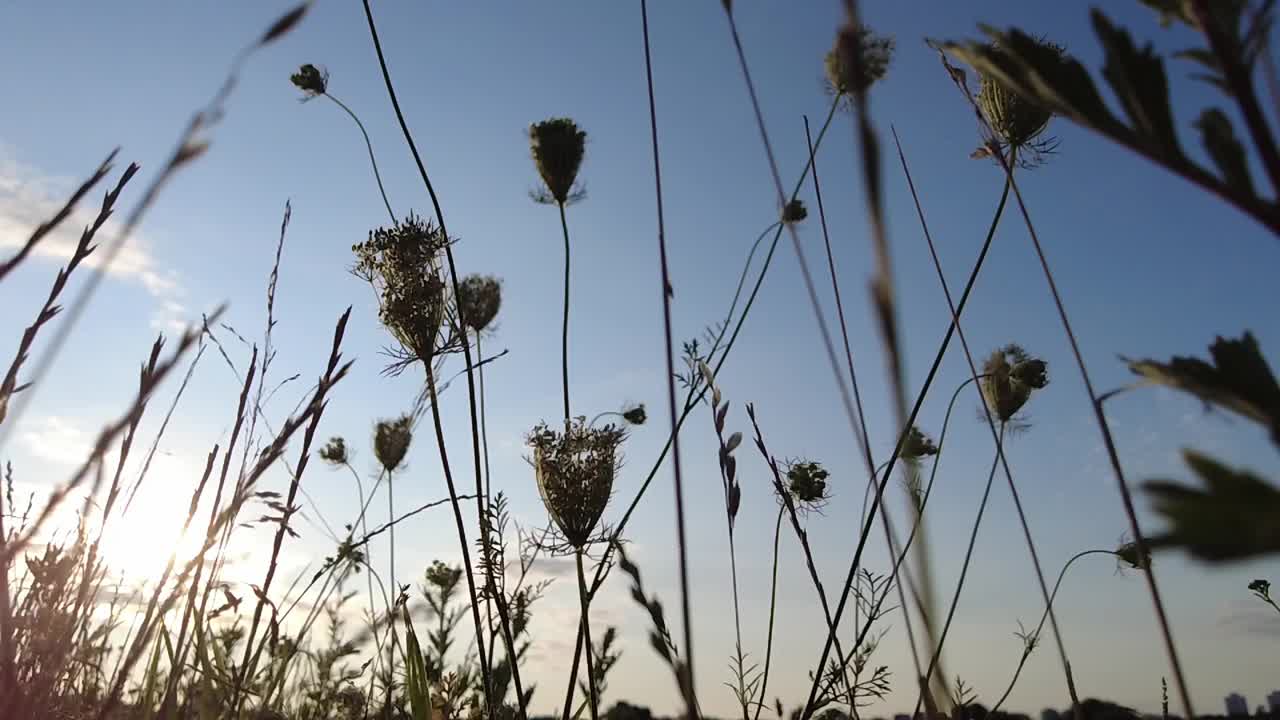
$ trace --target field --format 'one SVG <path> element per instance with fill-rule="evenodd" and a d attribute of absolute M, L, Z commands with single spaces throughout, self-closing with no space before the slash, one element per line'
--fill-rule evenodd
<path fill-rule="evenodd" d="M 1280 331 L 1273 308 L 1280 219 L 1280 86 L 1271 45 L 1273 2 L 1147 0 L 1132 7 L 1023 9 L 975 28 L 970 8 L 946 8 L 930 19 L 846 0 L 820 9 L 705 3 L 441 11 L 364 2 L 283 5 L 225 65 L 156 69 L 170 79 L 101 88 L 107 69 L 90 71 L 81 97 L 52 84 L 96 52 L 95 24 L 147 36 L 134 20 L 89 15 L 61 36 L 48 15 L 8 39 L 48 46 L 49 62 L 0 88 L 38 112 L 0 128 L 0 272 L 12 358 L 0 389 L 0 718 L 481 719 L 791 718 L 1023 718 L 1040 706 L 1053 718 L 1213 717 L 1227 692 L 1272 693 L 1258 713 L 1280 718 L 1275 659 L 1280 607 L 1270 588 L 1280 547 L 1280 388 L 1263 347 Z M 150 137 L 175 112 L 163 84 L 205 99 L 173 129 L 179 139 L 151 169 L 118 150 L 75 181 L 42 183 L 4 145 L 12 133 L 26 164 L 81 148 L 72 124 L 95 122 L 87 99 L 113 94 L 99 124 Z M 153 7 L 158 48 L 205 42 L 157 29 L 187 11 Z M 146 241 L 168 235 L 174 273 Z M 209 36 L 248 11 L 217 11 Z M 140 73 L 152 63 L 121 50 L 120 65 Z M 934 37 L 963 15 L 965 31 Z"/>

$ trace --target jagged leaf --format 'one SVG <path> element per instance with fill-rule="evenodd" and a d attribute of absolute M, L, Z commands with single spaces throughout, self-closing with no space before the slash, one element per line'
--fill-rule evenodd
<path fill-rule="evenodd" d="M 1169 100 L 1169 89 L 1162 59 L 1155 52 L 1150 43 L 1139 49 L 1126 30 L 1112 24 L 1101 11 L 1095 9 L 1091 13 L 1094 29 L 1106 53 L 1102 73 L 1119 100 L 1140 142 L 1159 158 L 1182 158 L 1182 153 L 1177 137 Z"/>
<path fill-rule="evenodd" d="M 1275 443 L 1280 444 L 1280 388 L 1252 333 L 1246 332 L 1240 339 L 1226 339 L 1219 337 L 1210 347 L 1212 364 L 1196 358 L 1175 356 L 1168 364 L 1152 360 L 1126 361 L 1132 371 L 1149 382 L 1169 386 L 1194 395 L 1206 403 L 1222 407 L 1268 427 Z"/>
<path fill-rule="evenodd" d="M 1188 450 L 1183 453 L 1189 466 L 1204 483 L 1203 489 L 1162 480 L 1145 482 L 1144 488 L 1153 501 L 1156 512 L 1164 517 L 1169 525 L 1167 532 L 1150 539 L 1150 546 L 1157 548 L 1182 548 L 1201 560 L 1216 563 L 1244 559 L 1280 551 L 1280 490 L 1249 471 L 1237 470 L 1203 454 Z"/>
<path fill-rule="evenodd" d="M 1095 129 L 1128 142 L 1132 142 L 1132 133 L 1107 107 L 1088 72 L 1078 61 L 1057 51 L 1016 28 L 1005 31 L 983 25 L 982 30 L 991 42 L 964 41 L 938 44 L 941 50 L 969 64 L 978 72 L 992 77 L 1020 95 L 1078 123 Z"/>
<path fill-rule="evenodd" d="M 1227 185 L 1238 193 L 1250 195 L 1255 194 L 1248 168 L 1245 150 L 1234 134 L 1231 123 L 1225 113 L 1215 107 L 1203 112 L 1195 125 L 1201 133 L 1204 145 Z"/>

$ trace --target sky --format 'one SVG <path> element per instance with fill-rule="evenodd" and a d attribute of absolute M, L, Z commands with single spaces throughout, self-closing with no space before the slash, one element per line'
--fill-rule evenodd
<path fill-rule="evenodd" d="M 358 471 L 373 479 L 372 423 L 410 408 L 421 373 L 387 379 L 374 297 L 349 271 L 352 246 L 387 220 L 357 127 L 324 98 L 304 103 L 287 78 L 303 62 L 327 68 L 332 92 L 365 122 L 396 214 L 432 209 L 392 113 L 358 3 L 318 2 L 297 30 L 248 61 L 208 152 L 169 183 L 116 264 L 1 450 L 21 489 L 43 493 L 67 477 L 98 429 L 128 403 L 151 342 L 227 302 L 226 320 L 245 340 L 219 327 L 230 364 L 212 349 L 203 356 L 159 446 L 155 463 L 115 555 L 135 571 L 162 561 L 210 446 L 227 441 L 250 344 L 263 338 L 266 287 L 286 201 L 293 208 L 280 269 L 270 386 L 294 375 L 265 407 L 278 425 L 322 370 L 338 315 L 353 307 L 343 351 L 356 365 L 331 398 L 319 434 L 348 438 Z M 668 432 L 653 174 L 638 5 L 563 1 L 549 4 L 381 2 L 374 8 L 402 106 L 443 204 L 461 272 L 500 276 L 505 300 L 485 353 L 509 351 L 485 371 L 493 481 L 524 528 L 546 523 L 523 438 L 537 422 L 560 415 L 559 316 L 563 256 L 556 211 L 529 199 L 537 183 L 525 132 L 531 121 L 570 115 L 589 133 L 581 178 L 588 197 L 567 211 L 574 251 L 570 356 L 575 414 L 590 415 L 645 401 L 651 421 L 632 433 L 606 522 L 616 521 L 654 462 Z M 1098 389 L 1116 388 L 1132 380 L 1121 358 L 1201 354 L 1214 337 L 1252 330 L 1271 359 L 1280 337 L 1273 282 L 1280 246 L 1250 219 L 1104 139 L 1055 120 L 1058 153 L 1019 180 Z M 144 0 L 127 4 L 0 3 L 0 45 L 12 71 L 0 74 L 0 246 L 15 247 L 113 147 L 143 168 L 121 200 L 130 209 L 172 150 L 187 120 L 219 87 L 231 57 L 290 5 L 284 1 L 184 4 Z M 719 2 L 652 2 L 650 20 L 676 341 L 693 338 L 724 315 L 751 243 L 778 215 L 777 197 Z M 1014 340 L 1048 361 L 1052 383 L 1027 406 L 1031 427 L 1005 447 L 1047 575 L 1080 550 L 1116 547 L 1128 528 L 1091 408 L 1023 224 L 1007 212 L 965 315 L 965 335 L 977 358 Z M 882 143 L 897 128 L 953 293 L 968 275 L 1001 190 L 1000 168 L 968 157 L 979 140 L 971 112 L 922 39 L 974 37 L 978 21 L 1046 34 L 1096 70 L 1101 60 L 1084 5 L 1057 3 L 873 3 L 863 9 L 870 26 L 897 39 L 896 57 L 871 102 Z M 830 469 L 834 499 L 805 522 L 827 593 L 840 583 L 854 546 L 865 469 L 843 413 L 793 251 L 785 238 L 719 384 L 730 404 L 727 427 L 751 437 L 744 406 L 753 402 L 771 452 L 780 458 L 814 458 Z M 1244 589 L 1253 577 L 1280 578 L 1276 561 L 1207 567 L 1174 553 L 1157 557 L 1157 573 L 1197 709 L 1212 713 L 1233 689 L 1257 703 L 1280 683 L 1273 670 L 1280 619 Z M 1156 712 L 1168 666 L 1143 578 L 1094 556 L 1074 565 L 1055 603 L 1080 693 Z M 1007 486 L 997 477 L 944 661 L 988 705 L 1004 690 L 1022 649 L 1013 632 L 1036 621 L 1043 606 Z M 785 184 L 804 168 L 803 115 L 817 127 L 829 106 L 820 63 L 842 18 L 840 2 L 739 2 L 734 9 Z M 696 676 L 706 713 L 733 714 L 727 663 L 735 647 L 727 536 L 711 413 L 698 409 L 682 432 Z M 838 113 L 818 155 L 823 197 L 875 454 L 887 458 L 893 444 L 892 394 L 866 288 L 874 267 L 851 116 Z M 1259 429 L 1167 391 L 1143 388 L 1106 404 L 1128 479 L 1186 478 L 1179 449 L 1190 446 L 1276 476 L 1275 452 Z M 899 164 L 886 153 L 883 184 L 909 390 L 920 388 L 949 317 Z M 972 392 L 958 402 L 929 515 L 929 555 L 939 598 L 952 592 L 994 448 Z M 743 496 L 736 539 L 744 650 L 763 663 L 776 506 L 766 465 L 749 441 L 737 452 Z M 783 535 L 770 697 L 800 705 L 826 630 L 794 535 Z M 648 644 L 648 619 L 615 571 L 592 607 L 594 629 L 617 626 L 623 653 L 604 694 L 672 713 L 679 703 L 670 674 Z M 536 608 L 527 684 L 536 683 L 535 713 L 561 704 L 578 609 L 570 562 L 543 560 L 533 575 L 554 581 Z M 627 529 L 630 552 L 681 638 L 671 470 L 664 464 Z M 294 575 L 333 550 L 323 521 L 340 531 L 358 504 L 350 475 L 313 464 L 302 480 L 312 502 L 281 562 Z M 42 300 L 83 214 L 0 289 L 9 349 Z M 398 527 L 396 574 L 418 579 L 431 559 L 460 560 L 452 517 L 441 507 Z M 1068 705 L 1056 651 L 1046 633 L 1007 705 L 1025 711 Z M 395 483 L 398 510 L 445 497 L 436 445 L 420 432 Z M 914 702 L 911 661 L 901 616 L 890 615 L 875 661 L 893 672 L 892 692 L 871 713 L 907 712 Z M 1201 107 L 1230 103 L 1170 61 L 1174 108 L 1190 154 L 1203 157 L 1190 125 Z M 460 383 L 442 399 L 447 442 L 456 475 L 471 478 L 466 396 Z M 1137 3 L 1111 3 L 1109 16 L 1168 52 L 1195 42 L 1185 30 L 1165 30 Z M 918 422 L 936 438 L 950 393 L 970 372 L 954 342 Z M 812 214 L 797 230 L 811 265 L 824 267 L 812 185 L 801 193 Z M 171 380 L 143 422 L 140 437 L 153 438 L 178 385 Z M 238 555 L 247 569 L 264 556 L 267 534 L 248 532 Z M 889 569 L 878 529 L 867 561 L 877 572 Z M 834 322 L 829 277 L 818 275 L 823 311 Z M 906 511 L 897 484 L 890 504 L 901 527 Z M 1139 493 L 1143 527 L 1160 525 Z M 372 544 L 373 563 L 385 568 L 386 544 Z M 288 478 L 278 469 L 265 482 L 281 490 Z"/>

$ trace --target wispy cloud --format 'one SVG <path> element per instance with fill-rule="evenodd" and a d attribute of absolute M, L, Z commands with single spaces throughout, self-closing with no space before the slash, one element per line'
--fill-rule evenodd
<path fill-rule="evenodd" d="M 33 229 L 56 214 L 78 181 L 49 174 L 19 160 L 9 147 L 0 142 L 0 249 L 15 250 L 25 244 Z M 180 319 L 185 313 L 182 287 L 177 273 L 162 266 L 155 258 L 146 239 L 136 234 L 126 242 L 107 269 L 108 274 L 117 279 L 140 286 L 157 301 L 158 307 L 152 317 L 152 324 L 156 329 L 171 330 L 182 326 Z M 32 256 L 61 263 L 71 257 L 84 227 L 91 223 L 97 212 L 97 203 L 105 189 L 101 187 L 86 197 L 77 211 L 45 238 L 35 250 Z M 113 217 L 98 233 L 99 245 L 115 237 L 121 228 Z M 100 250 L 91 255 L 85 262 L 88 267 L 100 268 L 105 256 Z M 118 170 L 104 182 L 104 187 L 109 187 L 118 176 Z"/>
<path fill-rule="evenodd" d="M 1274 638 L 1280 638 L 1280 614 L 1260 601 L 1254 601 L 1246 605 L 1242 602 L 1233 602 L 1219 609 L 1215 624 L 1235 634 L 1244 635 L 1258 635 Z"/>

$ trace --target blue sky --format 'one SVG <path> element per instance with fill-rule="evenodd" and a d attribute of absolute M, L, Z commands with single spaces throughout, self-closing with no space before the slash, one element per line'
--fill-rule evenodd
<path fill-rule="evenodd" d="M 615 505 L 628 501 L 662 446 L 665 410 L 654 203 L 638 9 L 634 4 L 569 2 L 508 5 L 384 2 L 375 9 L 404 108 L 440 194 L 462 270 L 502 277 L 505 303 L 488 350 L 510 350 L 486 373 L 495 481 L 529 527 L 545 521 L 521 438 L 538 420 L 559 415 L 560 234 L 555 210 L 528 200 L 536 181 L 524 128 L 551 115 L 572 115 L 590 135 L 582 176 L 589 197 L 568 212 L 575 250 L 571 358 L 575 411 L 588 415 L 644 400 L 654 421 L 632 434 Z M 294 208 L 280 277 L 275 380 L 302 373 L 268 408 L 278 423 L 321 369 L 337 315 L 354 305 L 345 351 L 357 364 L 330 404 L 321 432 L 344 435 L 357 450 L 356 468 L 372 472 L 371 424 L 408 408 L 419 377 L 381 378 L 383 334 L 370 291 L 348 273 L 350 246 L 386 220 L 357 129 L 327 101 L 300 104 L 287 76 L 304 61 L 327 67 L 332 89 L 367 125 L 396 212 L 431 210 L 388 104 L 358 3 L 320 2 L 297 31 L 249 62 L 209 153 L 167 188 L 3 450 L 25 487 L 47 487 L 66 476 L 76 452 L 126 401 L 153 335 L 229 301 L 228 321 L 248 339 L 261 338 L 266 280 L 286 199 Z M 1060 153 L 1020 181 L 1100 389 L 1130 380 L 1118 356 L 1199 355 L 1215 335 L 1253 330 L 1271 358 L 1279 335 L 1273 282 L 1280 244 L 1227 206 L 1097 137 L 1055 121 Z M 0 35 L 11 72 L 0 75 L 0 244 L 12 245 L 115 145 L 144 166 L 125 207 L 162 164 L 188 117 L 216 88 L 232 55 L 285 8 L 287 2 L 184 5 L 152 1 L 120 5 L 4 4 Z M 751 241 L 776 217 L 776 198 L 719 3 L 652 3 L 651 20 L 677 339 L 690 338 L 723 315 Z M 1008 213 L 966 314 L 966 334 L 976 354 L 1015 340 L 1049 361 L 1054 382 L 1029 405 L 1034 427 L 1007 447 L 1048 573 L 1080 549 L 1114 547 L 1127 528 L 1091 411 L 1024 228 Z M 963 284 L 999 195 L 999 168 L 967 158 L 978 140 L 971 113 L 921 38 L 973 36 L 978 20 L 1045 33 L 1096 69 L 1099 59 L 1084 5 L 972 3 L 868 3 L 866 20 L 897 39 L 897 57 L 872 102 L 882 141 L 898 128 L 952 287 Z M 728 426 L 748 431 L 743 405 L 753 401 L 775 455 L 819 459 L 833 471 L 835 500 L 808 528 L 827 588 L 839 583 L 854 545 L 863 469 L 842 414 L 791 248 L 784 244 L 720 383 L 733 405 Z M 1275 562 L 1210 569 L 1172 555 L 1159 557 L 1159 575 L 1198 708 L 1211 712 L 1230 689 L 1257 701 L 1277 683 L 1270 670 L 1280 626 L 1244 589 L 1252 577 L 1280 578 Z M 1081 692 L 1155 711 L 1166 666 L 1144 583 L 1104 559 L 1079 563 L 1060 593 L 1059 614 Z M 1020 651 L 1016 622 L 1033 623 L 1042 605 L 1007 490 L 998 479 L 946 661 L 988 704 L 1000 695 Z M 841 18 L 840 3 L 736 3 L 739 24 L 787 185 L 804 166 L 803 113 L 819 124 L 827 108 L 820 63 Z M 725 664 L 733 648 L 726 538 L 711 418 L 698 411 L 684 434 L 697 669 L 705 710 L 726 716 L 733 708 Z M 884 365 L 865 290 L 872 262 L 850 117 L 840 115 L 822 149 L 818 166 L 876 453 L 886 457 L 894 439 Z M 1185 477 L 1177 450 L 1190 445 L 1275 474 L 1275 453 L 1256 429 L 1163 391 L 1142 390 L 1107 405 L 1129 478 Z M 890 154 L 883 169 L 910 388 L 921 385 L 948 316 L 899 166 Z M 951 590 L 993 449 L 971 393 L 960 400 L 931 513 L 931 551 L 939 592 Z M 163 462 L 147 488 L 157 509 L 185 496 L 210 445 L 228 435 L 239 382 L 214 353 L 206 355 L 161 447 Z M 737 536 L 746 647 L 762 661 L 774 506 L 764 465 L 748 442 L 739 453 L 744 498 Z M 822 639 L 820 614 L 793 536 L 784 537 L 779 634 L 770 694 L 798 704 Z M 594 627 L 619 626 L 624 652 L 606 695 L 674 711 L 674 685 L 646 641 L 647 625 L 619 573 L 599 596 Z M 538 610 L 532 678 L 539 712 L 559 706 L 577 601 L 563 562 L 538 570 L 557 579 Z M 648 587 L 677 608 L 670 472 L 665 468 L 628 530 Z M 434 510 L 401 527 L 397 574 L 417 578 L 430 559 L 458 560 L 451 517 Z M 4 333 L 14 339 L 42 299 L 57 258 L 42 257 L 4 285 Z M 1031 659 L 1009 705 L 1026 710 L 1066 705 L 1056 653 L 1048 642 Z M 404 509 L 445 495 L 434 448 L 424 434 L 396 486 Z M 878 656 L 894 672 L 894 691 L 876 713 L 906 710 L 914 698 L 903 624 L 893 617 Z M 314 465 L 303 482 L 333 526 L 351 520 L 355 494 L 348 477 Z M 1201 106 L 1227 103 L 1172 62 L 1175 107 L 1191 153 L 1199 153 L 1189 125 Z M 1107 8 L 1114 18 L 1168 51 L 1191 44 L 1185 31 L 1163 29 L 1135 2 Z M 919 423 L 936 436 L 948 396 L 969 371 L 955 343 Z M 454 390 L 444 407 L 455 471 L 469 478 L 465 396 Z M 297 569 L 331 548 L 320 529 L 307 525 L 287 556 Z M 812 262 L 822 249 L 816 214 L 799 229 Z M 249 351 L 223 333 L 241 371 Z M 138 513 L 139 538 L 160 518 Z M 144 438 L 158 426 L 159 404 L 144 423 Z M 871 558 L 887 570 L 882 547 Z"/>

